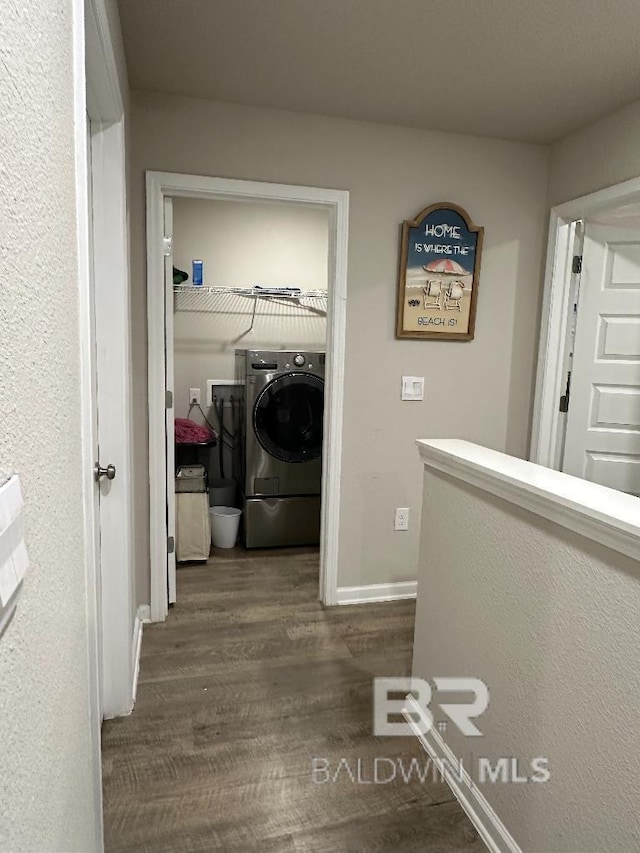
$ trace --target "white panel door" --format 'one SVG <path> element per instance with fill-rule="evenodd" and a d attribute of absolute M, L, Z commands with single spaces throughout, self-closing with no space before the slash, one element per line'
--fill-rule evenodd
<path fill-rule="evenodd" d="M 640 494 L 640 233 L 636 230 L 587 223 L 585 230 L 581 279 L 563 469 L 568 473 L 632 494 Z"/>
<path fill-rule="evenodd" d="M 109 125 L 91 121 L 91 178 L 92 184 L 91 223 L 95 324 L 95 356 L 98 439 L 100 455 L 94 458 L 98 466 L 100 507 L 100 545 L 103 711 L 107 717 L 129 714 L 133 705 L 133 692 L 136 609 L 132 568 L 131 483 L 131 455 L 129 313 L 129 293 L 126 275 L 127 263 L 123 128 L 121 122 Z"/>
<path fill-rule="evenodd" d="M 167 533 L 169 545 L 167 551 L 168 604 L 176 603 L 176 562 L 175 547 L 176 527 L 175 504 L 175 432 L 173 399 L 174 395 L 174 305 L 173 282 L 173 256 L 171 247 L 173 235 L 173 220 L 172 199 L 165 196 L 164 201 L 165 268 L 164 282 L 165 292 L 165 354 L 167 399 L 166 414 L 167 500 Z"/>

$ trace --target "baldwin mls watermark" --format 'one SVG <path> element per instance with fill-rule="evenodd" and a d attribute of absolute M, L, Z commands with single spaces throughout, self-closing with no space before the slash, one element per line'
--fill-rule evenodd
<path fill-rule="evenodd" d="M 436 740 L 452 724 L 466 737 L 483 737 L 478 720 L 489 706 L 489 689 L 483 680 L 473 677 L 434 677 L 433 684 L 438 693 L 438 707 L 443 717 L 435 723 L 432 708 L 432 685 L 427 681 L 417 677 L 374 678 L 373 700 L 373 734 L 378 737 L 403 737 L 416 735 L 423 739 L 434 727 L 438 733 Z M 461 759 L 432 758 L 427 756 L 423 759 L 380 756 L 367 759 L 345 757 L 333 758 L 315 756 L 312 760 L 312 781 L 316 784 L 347 782 L 362 785 L 385 785 L 395 782 L 406 783 L 446 782 L 469 783 L 544 783 L 550 780 L 549 760 L 542 755 L 526 760 L 513 756 L 474 758 L 470 767 L 465 768 Z M 447 694 L 451 694 L 451 701 L 443 701 Z"/>
<path fill-rule="evenodd" d="M 460 759 L 454 762 L 444 759 L 433 759 L 427 756 L 422 760 L 414 757 L 410 758 L 378 756 L 366 760 L 361 758 L 343 756 L 337 759 L 314 756 L 311 763 L 311 776 L 314 784 L 343 783 L 362 785 L 386 785 L 394 782 L 407 784 L 416 783 L 421 784 L 454 781 L 461 784 L 471 780 L 480 783 L 543 783 L 549 781 L 550 775 L 547 757 L 536 757 L 526 763 L 515 757 L 501 757 L 497 759 L 478 757 L 467 770 Z"/>

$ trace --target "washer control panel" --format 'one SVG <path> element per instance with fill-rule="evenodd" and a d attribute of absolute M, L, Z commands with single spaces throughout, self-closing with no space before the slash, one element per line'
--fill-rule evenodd
<path fill-rule="evenodd" d="M 308 351 L 284 350 L 276 351 L 236 350 L 237 372 L 237 383 L 244 384 L 249 376 L 262 375 L 274 375 L 283 371 L 298 370 L 314 372 L 318 370 L 323 374 L 325 363 L 325 353 L 321 351 Z"/>

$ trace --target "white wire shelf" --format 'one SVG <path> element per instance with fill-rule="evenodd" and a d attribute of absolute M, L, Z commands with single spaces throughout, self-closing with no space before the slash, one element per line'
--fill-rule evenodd
<path fill-rule="evenodd" d="M 236 287 L 194 285 L 182 285 L 174 285 L 174 293 L 187 295 L 191 294 L 196 295 L 207 294 L 211 295 L 220 294 L 230 294 L 242 296 L 254 297 L 296 299 L 300 298 L 319 299 L 327 299 L 327 290 L 311 290 L 293 287 L 272 288 L 258 286 Z"/>
<path fill-rule="evenodd" d="M 258 300 L 265 300 L 309 311 L 315 314 L 326 316 L 327 304 L 327 290 L 309 290 L 294 288 L 231 287 L 213 286 L 174 285 L 175 307 L 177 311 L 195 311 L 216 312 L 229 310 L 231 300 L 236 297 L 253 300 L 253 313 L 255 317 Z"/>

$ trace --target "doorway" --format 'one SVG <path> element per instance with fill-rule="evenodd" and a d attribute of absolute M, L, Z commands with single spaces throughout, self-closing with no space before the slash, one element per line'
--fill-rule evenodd
<path fill-rule="evenodd" d="M 213 511 L 211 522 L 214 546 L 234 533 L 240 509 L 240 540 L 247 549 L 294 546 L 318 546 L 320 530 L 324 383 L 327 325 L 329 216 L 326 208 L 268 202 L 179 198 L 172 199 L 174 300 L 173 337 L 174 409 L 177 420 L 176 467 L 179 476 L 194 464 L 203 466 L 212 507 L 230 507 Z M 206 499 L 183 497 L 182 484 L 176 497 L 176 558 L 178 563 L 208 557 Z M 200 437 L 217 442 L 213 448 L 189 441 Z"/>
<path fill-rule="evenodd" d="M 326 604 L 336 604 L 343 377 L 346 313 L 346 285 L 348 192 L 183 175 L 147 172 L 147 292 L 149 327 L 149 466 L 151 493 L 151 619 L 162 622 L 174 595 L 175 557 L 173 550 L 175 531 L 173 476 L 169 457 L 173 434 L 173 421 L 177 401 L 174 393 L 173 322 L 174 284 L 169 275 L 169 259 L 173 269 L 173 210 L 167 211 L 167 200 L 192 200 L 255 205 L 273 205 L 328 217 L 328 244 L 326 312 L 326 361 L 323 365 L 325 392 L 322 484 L 321 493 L 319 599 Z M 237 292 L 226 296 L 248 298 L 253 306 L 247 325 L 237 337 L 237 348 L 254 349 L 249 334 L 256 331 L 258 304 L 272 294 L 241 293 Z M 217 389 L 212 384 L 216 376 L 203 377 L 198 387 L 209 409 Z M 216 397 L 222 400 L 222 422 L 216 425 L 224 437 L 224 401 L 232 392 L 221 390 L 230 378 L 221 376 L 222 386 L 218 385 Z M 220 474 L 225 468 L 225 448 L 220 457 Z M 209 296 L 216 298 L 222 296 L 213 289 Z M 226 447 L 232 458 L 235 449 Z"/>
<path fill-rule="evenodd" d="M 552 210 L 531 457 L 534 462 L 634 495 L 640 494 L 640 287 L 640 181 L 635 180 L 568 203 Z"/>

